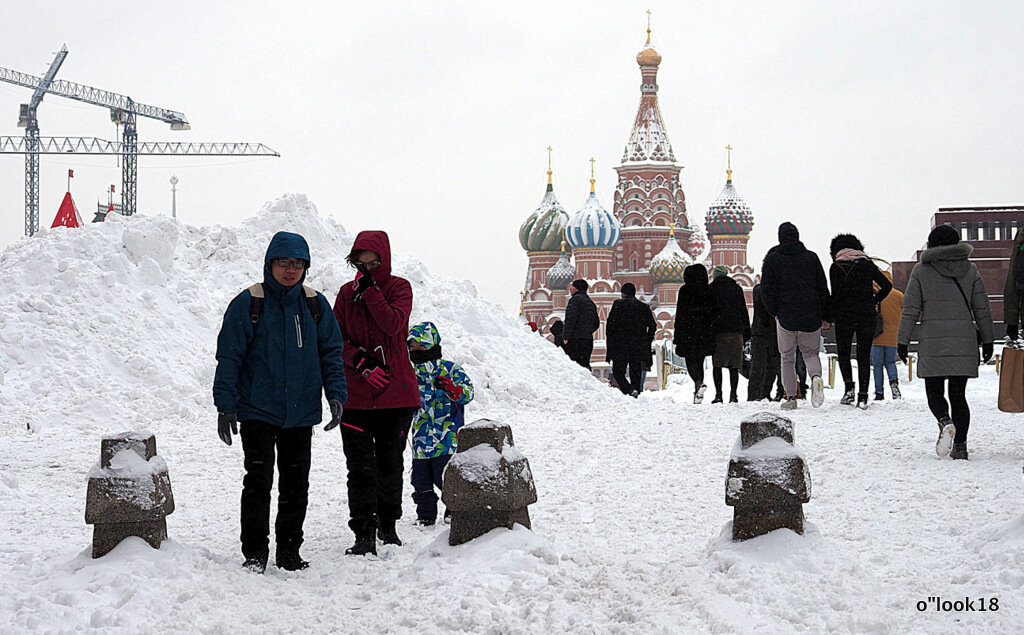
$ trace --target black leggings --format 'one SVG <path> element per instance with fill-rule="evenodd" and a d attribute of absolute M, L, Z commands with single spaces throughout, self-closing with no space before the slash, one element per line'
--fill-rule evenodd
<path fill-rule="evenodd" d="M 874 315 L 836 321 L 836 337 L 838 360 L 843 380 L 847 385 L 853 382 L 851 361 L 852 343 L 855 334 L 857 341 L 857 353 L 859 393 L 865 396 L 869 391 L 869 377 L 872 369 L 871 358 L 871 346 L 874 336 L 875 320 Z"/>
<path fill-rule="evenodd" d="M 928 377 L 924 378 L 929 409 L 938 420 L 949 415 L 952 408 L 951 418 L 956 429 L 954 443 L 965 443 L 970 423 L 970 413 L 965 394 L 968 377 L 962 376 L 953 376 L 949 377 Z M 944 395 L 946 379 L 948 382 L 949 404 Z"/>
<path fill-rule="evenodd" d="M 723 376 L 721 367 L 713 367 L 713 378 L 716 391 L 716 396 L 722 396 L 722 390 Z M 739 376 L 739 370 L 735 368 L 729 368 L 730 378 L 730 396 L 736 396 Z"/>
<path fill-rule="evenodd" d="M 706 355 L 689 354 L 684 357 L 687 371 L 695 386 L 695 390 L 699 388 L 704 382 L 704 362 Z"/>

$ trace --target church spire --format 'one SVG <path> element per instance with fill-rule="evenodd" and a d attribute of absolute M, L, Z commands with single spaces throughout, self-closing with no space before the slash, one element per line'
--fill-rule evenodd
<path fill-rule="evenodd" d="M 622 162 L 664 162 L 675 163 L 675 158 L 660 111 L 657 98 L 657 74 L 662 58 L 653 47 L 651 43 L 650 16 L 648 11 L 647 41 L 636 57 L 642 75 L 641 98 L 633 128 L 626 145 Z"/>
<path fill-rule="evenodd" d="M 552 147 L 548 145 L 547 149 L 548 155 L 548 168 L 547 173 L 548 181 L 547 180 L 548 191 L 553 190 L 552 175 L 553 174 L 552 167 Z"/>
<path fill-rule="evenodd" d="M 731 183 L 732 179 L 731 160 L 731 152 L 733 149 L 730 143 L 724 148 L 727 149 L 727 181 Z"/>

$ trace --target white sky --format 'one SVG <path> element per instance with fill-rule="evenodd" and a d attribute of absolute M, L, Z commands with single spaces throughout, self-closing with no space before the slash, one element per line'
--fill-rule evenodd
<path fill-rule="evenodd" d="M 415 254 L 434 272 L 473 280 L 482 295 L 515 310 L 527 265 L 516 231 L 544 194 L 547 145 L 555 147 L 555 193 L 572 214 L 588 193 L 589 157 L 597 158 L 599 197 L 610 209 L 615 172 L 639 102 L 640 74 L 634 58 L 645 39 L 645 8 L 653 11 L 654 43 L 663 57 L 659 78 L 661 108 L 682 174 L 691 223 L 698 223 L 724 184 L 725 144 L 733 145 L 734 183 L 755 213 L 749 258 L 757 267 L 783 220 L 796 222 L 808 247 L 825 255 L 829 238 L 839 230 L 857 233 L 873 255 L 904 260 L 923 244 L 932 212 L 943 206 L 1024 204 L 1022 117 L 1024 110 L 1024 4 L 1017 2 L 661 2 L 637 3 L 167 2 L 153 3 L 67 2 L 27 3 L 0 1 L 0 66 L 41 76 L 63 42 L 71 51 L 57 77 L 129 95 L 139 102 L 185 112 L 193 131 L 176 133 L 156 121 L 140 119 L 139 140 L 260 141 L 281 152 L 281 159 L 139 159 L 139 210 L 149 214 L 170 214 L 170 174 L 179 176 L 178 216 L 195 225 L 234 224 L 283 192 L 304 192 L 351 231 L 385 229 L 396 249 Z M 75 169 L 72 191 L 86 219 L 112 182 L 120 192 L 120 172 L 113 157 L 60 156 L 42 158 L 41 224 L 49 227 L 63 195 L 67 168 Z M 42 135 L 116 137 L 108 111 L 50 95 L 38 110 Z M 23 235 L 23 157 L 3 154 L 0 158 L 0 246 Z M 31 91 L 0 83 L 0 135 L 22 135 L 16 115 Z"/>

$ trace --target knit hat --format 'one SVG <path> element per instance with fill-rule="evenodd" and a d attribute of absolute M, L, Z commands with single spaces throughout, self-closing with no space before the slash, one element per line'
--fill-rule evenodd
<path fill-rule="evenodd" d="M 795 225 L 790 222 L 784 222 L 779 226 L 778 235 L 779 242 L 791 242 L 799 240 L 799 232 Z"/>
<path fill-rule="evenodd" d="M 588 283 L 582 279 L 575 279 L 570 285 L 579 291 L 586 291 L 589 287 Z"/>
<path fill-rule="evenodd" d="M 621 293 L 627 296 L 631 297 L 635 297 L 636 292 L 636 288 L 634 284 L 630 282 L 627 282 L 622 285 L 621 289 Z"/>
<path fill-rule="evenodd" d="M 712 270 L 712 278 L 714 279 L 719 277 L 728 275 L 728 268 L 724 265 L 715 265 Z"/>
<path fill-rule="evenodd" d="M 940 246 L 957 244 L 960 240 L 960 233 L 954 228 L 947 224 L 939 225 L 932 229 L 928 236 L 927 243 L 928 248 Z"/>

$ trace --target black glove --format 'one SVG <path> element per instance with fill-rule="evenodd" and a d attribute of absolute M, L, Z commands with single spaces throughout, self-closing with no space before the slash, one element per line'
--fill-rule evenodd
<path fill-rule="evenodd" d="M 329 404 L 332 417 L 329 423 L 324 428 L 325 432 L 330 431 L 340 425 L 343 411 L 343 406 L 341 402 L 337 400 L 329 400 Z"/>
<path fill-rule="evenodd" d="M 357 271 L 356 277 L 353 285 L 354 289 L 354 297 L 359 297 L 369 288 L 375 284 L 371 273 L 360 268 Z"/>
<path fill-rule="evenodd" d="M 905 364 L 907 364 L 909 360 L 909 349 L 908 345 L 904 344 L 898 344 L 897 349 L 897 353 L 900 360 Z"/>
<path fill-rule="evenodd" d="M 1006 335 L 1012 340 L 1017 340 L 1019 336 L 1019 332 L 1018 325 L 1013 324 L 1011 325 L 1007 325 L 1006 330 Z"/>
<path fill-rule="evenodd" d="M 981 345 L 982 351 L 982 362 L 986 363 L 992 358 L 993 354 L 993 342 L 986 342 Z"/>
<path fill-rule="evenodd" d="M 229 446 L 232 445 L 232 434 L 238 434 L 237 423 L 237 415 L 233 413 L 218 413 L 218 433 L 221 440 Z"/>

